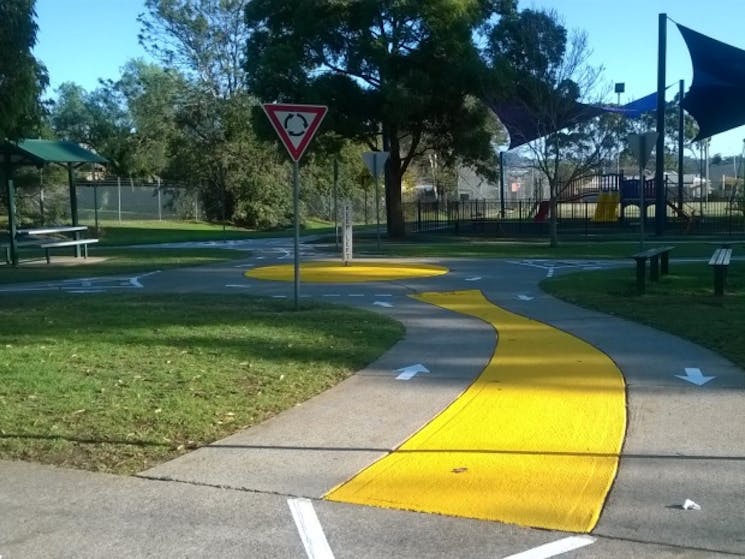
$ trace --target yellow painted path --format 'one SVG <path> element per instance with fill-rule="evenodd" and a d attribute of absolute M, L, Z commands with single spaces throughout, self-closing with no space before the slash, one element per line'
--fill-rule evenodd
<path fill-rule="evenodd" d="M 605 354 L 576 337 L 542 323 L 513 314 L 490 303 L 479 291 L 420 294 L 417 299 L 460 313 L 477 317 L 493 325 L 498 333 L 498 346 L 489 364 L 471 386 L 447 408 L 401 446 L 325 496 L 328 500 L 505 522 L 534 527 L 589 533 L 597 522 L 606 497 L 615 478 L 626 425 L 625 386 L 621 372 Z"/>
<path fill-rule="evenodd" d="M 300 264 L 300 278 L 302 282 L 319 283 L 349 283 L 431 277 L 446 274 L 449 270 L 445 267 L 434 265 L 377 261 L 373 262 L 355 261 L 346 266 L 342 263 L 337 261 L 314 261 Z M 261 267 L 245 272 L 244 276 L 256 279 L 283 281 L 294 281 L 294 264 L 284 264 Z"/>

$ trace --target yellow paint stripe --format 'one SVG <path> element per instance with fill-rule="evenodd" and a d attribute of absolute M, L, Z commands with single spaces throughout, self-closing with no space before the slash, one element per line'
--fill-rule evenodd
<path fill-rule="evenodd" d="M 353 262 L 345 266 L 342 262 L 316 261 L 300 264 L 300 278 L 302 282 L 317 283 L 349 283 L 431 277 L 446 274 L 448 269 L 441 266 L 424 264 L 381 262 Z M 256 279 L 280 281 L 294 281 L 294 265 L 290 264 L 277 265 L 261 267 L 245 272 L 244 276 Z"/>
<path fill-rule="evenodd" d="M 534 527 L 589 533 L 596 523 L 616 474 L 626 423 L 625 389 L 622 374 L 606 355 L 578 338 L 542 323 L 521 317 L 491 304 L 479 291 L 422 294 L 415 298 L 492 323 L 499 334 L 497 348 L 489 364 L 473 384 L 446 409 L 399 448 L 327 494 L 329 500 L 498 521 Z"/>

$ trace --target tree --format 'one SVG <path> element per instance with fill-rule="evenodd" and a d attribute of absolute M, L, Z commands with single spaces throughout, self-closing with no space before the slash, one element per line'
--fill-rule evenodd
<path fill-rule="evenodd" d="M 133 146 L 132 137 L 132 124 L 128 112 L 106 88 L 99 88 L 89 93 L 80 86 L 71 82 L 65 82 L 58 87 L 56 100 L 53 104 L 50 115 L 51 126 L 57 137 L 81 144 L 101 154 L 110 161 L 109 170 L 119 174 L 130 174 L 132 167 Z"/>
<path fill-rule="evenodd" d="M 508 93 L 509 98 L 521 100 L 524 106 L 532 115 L 541 138 L 529 143 L 528 147 L 533 154 L 535 167 L 546 177 L 549 187 L 550 245 L 558 246 L 557 205 L 563 187 L 573 180 L 599 169 L 616 143 L 619 131 L 616 116 L 606 115 L 585 119 L 578 112 L 578 102 L 597 87 L 600 69 L 589 66 L 587 62 L 590 52 L 587 47 L 586 34 L 579 32 L 568 34 L 555 12 L 525 10 L 504 18 L 492 29 L 488 42 L 487 53 L 493 71 L 510 74 L 513 87 Z"/>
<path fill-rule="evenodd" d="M 156 64 L 144 62 L 140 59 L 131 60 L 123 67 L 121 77 L 115 82 L 108 81 L 105 85 L 105 89 L 110 99 L 117 99 L 120 106 L 125 108 L 132 127 L 131 141 L 131 156 L 129 173 L 138 176 L 161 176 L 169 165 L 170 155 L 170 146 L 180 132 L 176 122 L 179 107 L 186 90 L 186 81 L 178 71 L 167 70 Z"/>
<path fill-rule="evenodd" d="M 400 181 L 414 158 L 435 151 L 444 163 L 460 157 L 464 162 L 482 165 L 494 158 L 486 128 L 487 111 L 483 104 L 474 100 L 483 85 L 483 63 L 473 39 L 495 16 L 515 10 L 515 1 L 478 0 L 386 1 L 362 0 L 351 2 L 292 0 L 277 2 L 270 0 L 253 0 L 246 5 L 248 33 L 246 68 L 250 90 L 265 101 L 318 102 L 331 107 L 324 126 L 349 139 L 364 142 L 371 149 L 382 149 L 390 152 L 385 192 L 388 232 L 395 239 L 405 235 Z"/>
<path fill-rule="evenodd" d="M 0 122 L 0 140 L 7 138 L 13 140 L 31 136 L 41 123 L 44 112 L 40 97 L 48 82 L 46 69 L 32 54 L 32 49 L 36 43 L 37 26 L 35 22 L 34 0 L 3 0 L 0 4 L 0 50 L 3 54 L 0 58 Z"/>
<path fill-rule="evenodd" d="M 213 219 L 232 220 L 248 226 L 273 227 L 286 223 L 290 202 L 286 169 L 281 166 L 280 153 L 270 144 L 263 144 L 257 138 L 251 126 L 251 115 L 256 102 L 246 89 L 244 62 L 247 28 L 243 16 L 248 0 L 145 0 L 145 12 L 138 17 L 142 27 L 140 42 L 168 71 L 180 73 L 184 78 L 181 94 L 175 101 L 174 121 L 178 132 L 169 144 L 170 161 L 165 171 L 170 176 L 199 188 L 208 216 Z"/>

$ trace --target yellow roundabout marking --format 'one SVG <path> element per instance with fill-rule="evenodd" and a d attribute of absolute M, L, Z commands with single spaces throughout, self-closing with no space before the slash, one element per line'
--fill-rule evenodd
<path fill-rule="evenodd" d="M 513 314 L 492 304 L 478 291 L 421 294 L 416 299 L 487 321 L 498 331 L 498 347 L 484 371 L 459 398 L 397 449 L 327 494 L 327 500 L 498 521 L 541 528 L 587 533 L 594 528 L 616 474 L 626 425 L 625 385 L 621 372 L 605 354 L 574 336 L 547 325 Z"/>
<path fill-rule="evenodd" d="M 324 261 L 305 262 L 300 265 L 300 278 L 302 282 L 317 283 L 349 283 L 431 277 L 446 274 L 449 270 L 442 266 L 423 264 L 384 262 L 353 262 L 346 266 L 342 262 Z M 291 263 L 257 268 L 245 272 L 244 276 L 256 279 L 282 281 L 294 281 L 294 267 Z"/>

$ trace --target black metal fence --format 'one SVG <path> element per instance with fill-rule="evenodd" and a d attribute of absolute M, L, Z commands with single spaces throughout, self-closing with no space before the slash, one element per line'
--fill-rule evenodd
<path fill-rule="evenodd" d="M 542 235 L 547 233 L 550 216 L 549 201 L 526 198 L 507 202 L 478 200 L 439 202 L 416 202 L 404 204 L 404 210 L 407 232 L 414 233 L 448 231 L 458 234 L 517 235 Z M 700 234 L 745 235 L 745 205 L 742 200 L 717 196 L 711 196 L 700 199 L 685 198 L 680 206 L 676 192 L 671 192 L 666 205 L 665 230 L 671 233 L 696 235 Z M 600 192 L 596 197 L 586 197 L 580 200 L 557 202 L 557 225 L 559 232 L 586 236 L 604 233 L 627 233 L 638 232 L 640 227 L 640 213 L 638 202 L 623 204 L 616 199 L 602 199 Z M 652 232 L 655 227 L 655 217 L 654 197 L 644 202 L 647 207 L 645 229 Z"/>

